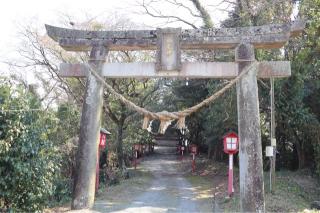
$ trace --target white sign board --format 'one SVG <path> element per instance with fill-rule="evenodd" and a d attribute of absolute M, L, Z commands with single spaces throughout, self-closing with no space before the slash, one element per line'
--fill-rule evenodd
<path fill-rule="evenodd" d="M 269 157 L 273 157 L 273 146 L 266 146 L 266 156 Z"/>

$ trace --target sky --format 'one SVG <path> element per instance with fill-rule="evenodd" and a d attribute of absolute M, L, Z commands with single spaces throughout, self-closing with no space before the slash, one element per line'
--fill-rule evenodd
<path fill-rule="evenodd" d="M 25 1 L 21 0 L 10 0 L 2 4 L 0 15 L 0 24 L 1 28 L 0 39 L 0 56 L 2 60 L 16 55 L 15 51 L 19 43 L 19 31 L 23 25 L 31 23 L 38 25 L 37 27 L 41 28 L 46 23 L 58 25 L 59 20 L 67 13 L 76 18 L 83 19 L 86 14 L 97 14 L 97 16 L 115 11 L 123 11 L 129 1 L 125 0 L 112 1 L 108 0 L 101 1 L 99 0 L 32 0 Z"/>
<path fill-rule="evenodd" d="M 8 67 L 4 61 L 19 60 L 17 50 L 20 43 L 19 31 L 21 30 L 21 26 L 31 23 L 40 29 L 44 29 L 44 23 L 58 26 L 62 19 L 64 19 L 66 14 L 71 17 L 72 21 L 76 23 L 87 20 L 88 18 L 94 17 L 98 20 L 108 20 L 110 16 L 127 17 L 133 22 L 144 25 L 149 28 L 161 27 L 164 20 L 154 19 L 149 16 L 143 15 L 143 11 L 142 7 L 137 5 L 143 0 L 30 0 L 26 1 L 22 0 L 10 0 L 2 3 L 0 13 L 0 24 L 1 28 L 0 39 L 0 75 L 4 72 L 8 72 Z M 190 20 L 190 15 L 186 10 L 173 8 L 161 2 L 155 5 L 155 8 L 172 15 L 177 15 Z M 210 12 L 216 24 L 221 20 L 227 16 L 227 13 L 215 10 L 209 6 Z M 208 4 L 214 2 L 218 3 L 220 1 L 202 0 L 202 4 Z M 174 23 L 170 26 L 179 26 L 182 24 Z M 190 28 L 190 26 L 182 25 L 183 28 Z M 194 22 L 199 25 L 200 21 L 199 20 Z M 30 76 L 29 74 L 25 74 L 25 76 Z M 185 0 L 184 0 L 184 2 L 190 2 Z"/>

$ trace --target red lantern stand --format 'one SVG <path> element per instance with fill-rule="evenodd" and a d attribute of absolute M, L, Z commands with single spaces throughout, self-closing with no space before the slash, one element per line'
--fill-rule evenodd
<path fill-rule="evenodd" d="M 196 166 L 195 160 L 195 157 L 198 152 L 198 148 L 197 145 L 193 144 L 192 144 L 190 148 L 192 156 L 192 171 L 194 174 Z"/>
<path fill-rule="evenodd" d="M 181 145 L 177 145 L 177 154 L 180 155 L 181 153 Z"/>
<path fill-rule="evenodd" d="M 136 169 L 137 164 L 138 152 L 140 149 L 140 144 L 134 144 L 133 148 L 134 152 L 134 168 Z"/>
<path fill-rule="evenodd" d="M 99 145 L 97 154 L 96 169 L 96 185 L 95 183 L 96 193 L 99 187 L 99 180 L 100 166 L 99 168 L 100 160 L 100 150 L 104 150 L 106 147 L 106 141 L 107 135 L 108 135 L 112 134 L 106 130 L 102 128 L 101 127 L 100 132 Z"/>
<path fill-rule="evenodd" d="M 150 143 L 148 143 L 148 152 L 151 153 L 152 148 L 152 144 Z"/>
<path fill-rule="evenodd" d="M 229 162 L 228 181 L 228 195 L 231 197 L 234 191 L 233 184 L 233 155 L 238 152 L 239 140 L 238 136 L 236 133 L 232 132 L 230 133 L 229 133 L 223 137 L 224 148 L 224 152 L 228 154 L 229 154 Z"/>
<path fill-rule="evenodd" d="M 182 146 L 180 147 L 181 153 L 181 161 L 183 161 L 184 152 L 185 148 L 186 147 Z"/>
<path fill-rule="evenodd" d="M 142 156 L 144 156 L 146 149 L 146 145 L 144 143 L 142 146 Z"/>

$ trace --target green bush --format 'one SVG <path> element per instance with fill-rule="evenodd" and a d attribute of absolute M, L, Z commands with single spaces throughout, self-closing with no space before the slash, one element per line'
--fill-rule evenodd
<path fill-rule="evenodd" d="M 39 108 L 40 105 L 35 96 L 25 91 L 21 88 L 12 89 L 9 84 L 5 84 L 0 87 L 1 106 L 0 117 L 0 208 L 9 210 L 29 212 L 40 211 L 46 206 L 50 196 L 54 193 L 54 188 L 53 181 L 55 177 L 55 173 L 58 169 L 59 165 L 55 160 L 55 150 L 53 145 L 48 136 L 55 125 L 55 121 L 49 112 L 37 111 L 27 111 L 31 108 Z M 23 111 L 5 111 L 9 109 L 20 109 Z"/>

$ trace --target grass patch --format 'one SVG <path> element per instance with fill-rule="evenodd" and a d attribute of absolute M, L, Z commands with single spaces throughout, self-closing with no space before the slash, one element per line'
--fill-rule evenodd
<path fill-rule="evenodd" d="M 300 172 L 282 171 L 277 172 L 276 184 L 272 193 L 269 190 L 269 172 L 265 173 L 265 196 L 266 212 L 317 212 L 309 210 L 311 202 L 318 199 L 320 195 L 319 190 L 319 186 L 313 178 Z M 239 189 L 235 183 L 235 195 L 231 198 L 227 198 L 227 176 L 219 175 L 219 171 L 217 175 L 202 176 L 196 175 L 190 175 L 185 178 L 192 184 L 197 194 L 196 198 L 201 200 L 212 206 L 212 208 L 219 212 L 240 212 Z M 235 176 L 237 176 L 237 172 L 235 172 Z"/>
<path fill-rule="evenodd" d="M 270 212 L 295 212 L 302 211 L 310 206 L 310 201 L 306 199 L 306 198 L 305 194 L 307 193 L 296 184 L 290 181 L 286 178 L 277 178 L 277 181 L 275 185 L 274 189 L 272 193 L 268 192 L 266 194 L 266 210 Z M 269 184 L 268 187 L 269 189 Z"/>
<path fill-rule="evenodd" d="M 129 203 L 135 198 L 137 194 L 143 193 L 147 189 L 150 187 L 153 176 L 150 172 L 143 170 L 136 170 L 130 169 L 129 171 L 132 176 L 128 179 L 123 180 L 118 184 L 100 188 L 96 200 L 95 205 L 93 209 L 100 211 L 112 210 L 116 210 Z"/>
<path fill-rule="evenodd" d="M 268 174 L 265 174 L 265 180 L 266 202 L 266 210 L 272 212 L 301 212 L 310 208 L 310 203 L 318 198 L 319 200 L 319 187 L 315 180 L 309 176 L 300 172 L 282 171 L 277 172 L 276 184 L 274 188 L 273 192 L 270 193 L 269 186 L 270 188 Z"/>
<path fill-rule="evenodd" d="M 272 193 L 269 190 L 269 184 L 268 175 L 266 172 L 265 177 L 265 203 L 267 212 L 302 212 L 310 207 L 310 203 L 313 201 L 309 199 L 308 192 L 303 189 L 298 185 L 290 179 L 290 175 L 288 176 L 283 176 L 277 177 L 276 183 Z M 239 194 L 237 192 L 233 198 L 220 201 L 222 204 L 222 208 L 226 212 L 231 212 L 238 211 L 240 208 Z"/>

